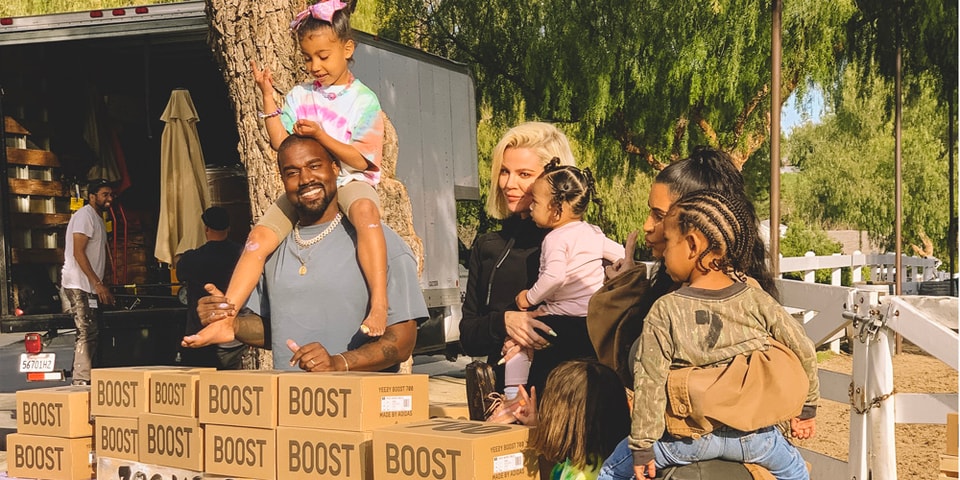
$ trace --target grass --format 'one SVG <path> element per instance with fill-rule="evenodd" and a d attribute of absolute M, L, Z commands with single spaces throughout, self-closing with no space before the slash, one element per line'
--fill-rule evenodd
<path fill-rule="evenodd" d="M 22 16 L 72 12 L 123 7 L 164 3 L 177 3 L 177 1 L 165 0 L 137 0 L 133 1 L 127 0 L 4 0 L 0 5 L 0 17 Z"/>
<path fill-rule="evenodd" d="M 837 355 L 832 350 L 826 349 L 827 350 L 817 351 L 816 354 L 817 362 L 820 363 L 825 361 Z"/>

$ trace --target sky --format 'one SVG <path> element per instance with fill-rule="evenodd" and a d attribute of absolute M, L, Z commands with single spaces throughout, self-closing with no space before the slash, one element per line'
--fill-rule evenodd
<path fill-rule="evenodd" d="M 796 94 L 790 96 L 781 111 L 781 127 L 785 134 L 789 135 L 790 131 L 796 126 L 800 125 L 808 121 L 816 123 L 825 114 L 823 93 L 818 89 L 811 89 L 807 93 L 804 103 L 806 105 L 798 105 L 797 101 Z"/>

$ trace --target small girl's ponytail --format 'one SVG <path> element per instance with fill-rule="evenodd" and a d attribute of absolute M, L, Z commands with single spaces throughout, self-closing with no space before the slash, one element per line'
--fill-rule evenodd
<path fill-rule="evenodd" d="M 602 218 L 602 203 L 597 196 L 596 184 L 590 168 L 581 169 L 574 166 L 561 165 L 559 158 L 554 157 L 545 167 L 541 177 L 547 181 L 552 193 L 552 203 L 558 213 L 562 212 L 563 203 L 570 203 L 574 214 L 578 216 L 582 216 L 591 201 L 598 206 Z"/>
<path fill-rule="evenodd" d="M 544 174 L 558 169 L 561 167 L 560 157 L 553 157 L 544 167 Z"/>

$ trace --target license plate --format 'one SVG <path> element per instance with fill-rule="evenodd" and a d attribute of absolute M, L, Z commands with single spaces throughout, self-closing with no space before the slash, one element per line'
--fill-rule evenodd
<path fill-rule="evenodd" d="M 56 353 L 42 353 L 36 354 L 22 353 L 20 356 L 19 372 L 23 373 L 40 372 L 52 372 L 54 369 Z"/>

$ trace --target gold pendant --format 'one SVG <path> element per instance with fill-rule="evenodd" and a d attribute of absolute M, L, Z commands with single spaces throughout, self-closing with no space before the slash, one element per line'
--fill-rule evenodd
<path fill-rule="evenodd" d="M 304 276 L 306 274 L 307 270 L 306 266 L 305 265 L 301 265 L 298 272 L 300 276 Z"/>

